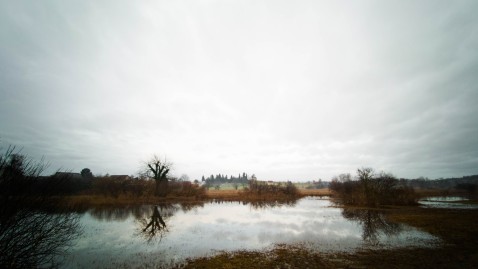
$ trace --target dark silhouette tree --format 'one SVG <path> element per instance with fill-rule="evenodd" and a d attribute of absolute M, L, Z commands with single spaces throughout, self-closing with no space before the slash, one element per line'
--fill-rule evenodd
<path fill-rule="evenodd" d="M 93 177 L 93 175 L 90 169 L 89 168 L 85 168 L 81 170 L 81 176 L 86 179 L 92 179 Z"/>
<path fill-rule="evenodd" d="M 147 175 L 155 180 L 155 194 L 158 196 L 165 196 L 168 192 L 168 174 L 172 167 L 172 163 L 167 161 L 166 159 L 162 160 L 158 156 L 154 155 L 146 164 L 146 171 Z"/>

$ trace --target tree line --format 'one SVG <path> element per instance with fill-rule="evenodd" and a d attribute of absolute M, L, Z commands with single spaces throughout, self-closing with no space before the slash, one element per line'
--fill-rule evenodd
<path fill-rule="evenodd" d="M 211 175 L 205 179 L 204 175 L 203 175 L 201 180 L 203 183 L 204 181 L 206 186 L 211 186 L 223 184 L 225 183 L 248 184 L 248 174 L 244 172 L 242 174 L 238 174 L 238 176 L 237 177 L 224 175 L 223 174 Z M 251 178 L 255 178 L 255 175 L 252 175 Z"/>

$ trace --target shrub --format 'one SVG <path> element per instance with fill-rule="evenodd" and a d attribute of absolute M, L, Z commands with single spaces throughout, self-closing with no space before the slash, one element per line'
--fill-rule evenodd
<path fill-rule="evenodd" d="M 105 196 L 111 196 L 116 198 L 120 195 L 127 195 L 137 197 L 150 195 L 154 188 L 154 182 L 150 180 L 140 179 L 127 178 L 105 177 L 99 177 L 94 179 L 92 185 L 92 193 Z"/>
<path fill-rule="evenodd" d="M 333 179 L 330 185 L 330 189 L 338 196 L 343 204 L 352 205 L 363 205 L 375 207 L 381 205 L 405 205 L 416 204 L 416 196 L 412 188 L 408 187 L 403 184 L 391 174 L 383 173 L 375 174 L 371 168 L 363 168 L 357 170 L 357 177 L 353 181 L 349 174 L 343 174 Z"/>
<path fill-rule="evenodd" d="M 255 180 L 250 180 L 249 183 L 249 188 L 245 188 L 244 191 L 245 192 L 261 195 L 267 194 L 280 195 L 294 196 L 298 195 L 298 190 L 297 188 L 292 182 L 288 181 L 285 185 L 277 184 L 270 185 L 265 182 L 263 182 Z"/>
<path fill-rule="evenodd" d="M 206 191 L 205 187 L 201 187 L 197 184 L 194 184 L 188 181 L 173 181 L 169 183 L 169 194 L 175 196 L 204 196 Z"/>

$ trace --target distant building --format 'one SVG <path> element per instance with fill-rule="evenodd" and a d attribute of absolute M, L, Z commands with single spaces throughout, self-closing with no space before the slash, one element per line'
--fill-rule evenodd
<path fill-rule="evenodd" d="M 117 180 L 128 180 L 132 178 L 128 175 L 110 175 L 110 178 Z"/>

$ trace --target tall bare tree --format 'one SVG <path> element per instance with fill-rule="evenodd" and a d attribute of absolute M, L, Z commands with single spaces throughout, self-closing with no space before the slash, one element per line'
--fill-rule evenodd
<path fill-rule="evenodd" d="M 161 196 L 165 196 L 168 191 L 168 174 L 172 168 L 172 163 L 166 160 L 166 158 L 162 159 L 155 154 L 150 160 L 146 162 L 146 172 L 147 176 L 153 178 L 156 183 L 155 191 L 155 195 Z"/>

